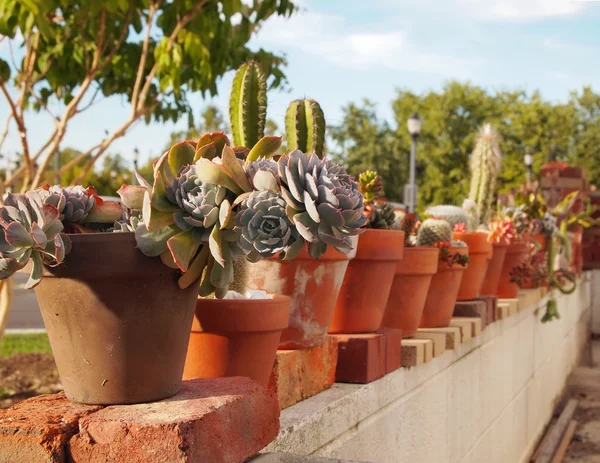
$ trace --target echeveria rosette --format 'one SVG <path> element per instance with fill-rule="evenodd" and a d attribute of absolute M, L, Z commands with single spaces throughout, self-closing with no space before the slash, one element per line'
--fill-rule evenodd
<path fill-rule="evenodd" d="M 309 244 L 309 254 L 315 258 L 321 257 L 329 244 L 344 254 L 352 250 L 351 237 L 361 233 L 366 222 L 364 211 L 364 199 L 359 190 L 357 182 L 340 166 L 327 159 L 320 159 L 314 154 L 308 155 L 298 150 L 281 157 L 278 162 L 278 172 L 282 183 L 281 192 L 287 203 L 287 213 L 297 227 L 299 233 Z"/>
<path fill-rule="evenodd" d="M 6 279 L 25 266 L 31 259 L 31 272 L 30 277 L 25 286 L 27 289 L 35 287 L 40 281 L 42 277 L 44 263 L 51 265 L 59 265 L 70 250 L 71 244 L 67 236 L 61 233 L 63 229 L 58 208 L 51 204 L 44 204 L 42 196 L 36 191 L 31 191 L 26 196 L 9 194 L 0 210 L 0 226 L 3 230 L 0 234 L 0 279 Z"/>
<path fill-rule="evenodd" d="M 64 187 L 57 185 L 50 186 L 45 184 L 38 192 L 44 199 L 44 203 L 54 205 L 58 210 L 60 214 L 60 220 L 63 222 L 76 223 L 80 223 L 84 222 L 92 208 L 95 206 L 97 194 L 93 188 L 85 188 L 80 185 Z"/>
<path fill-rule="evenodd" d="M 283 259 L 291 259 L 297 256 L 305 244 L 296 227 L 288 217 L 286 211 L 287 204 L 281 194 L 268 190 L 254 191 L 244 200 L 236 217 L 236 224 L 235 229 L 241 250 L 252 263 L 264 258 L 269 258 L 280 254 Z"/>
<path fill-rule="evenodd" d="M 204 295 L 214 292 L 218 296 L 224 295 L 233 278 L 233 262 L 238 253 L 236 234 L 233 229 L 235 224 L 235 208 L 241 195 L 248 194 L 253 190 L 243 166 L 228 142 L 219 135 L 219 146 L 215 147 L 216 141 L 201 137 L 206 143 L 181 142 L 175 145 L 154 164 L 154 181 L 151 188 L 145 187 L 143 203 L 143 222 L 136 230 L 136 239 L 138 246 L 143 253 L 150 256 L 160 256 L 167 265 L 180 269 L 183 274 L 179 281 L 181 288 L 187 287 L 203 275 L 199 294 Z"/>

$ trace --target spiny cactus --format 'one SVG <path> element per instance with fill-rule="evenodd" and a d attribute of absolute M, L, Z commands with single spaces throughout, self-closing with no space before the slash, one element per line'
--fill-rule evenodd
<path fill-rule="evenodd" d="M 380 229 L 392 229 L 396 219 L 395 210 L 391 203 L 386 202 L 371 205 L 365 208 L 365 213 L 368 214 L 367 228 Z"/>
<path fill-rule="evenodd" d="M 263 137 L 266 123 L 267 97 L 267 84 L 266 77 L 256 62 L 251 61 L 243 64 L 236 73 L 232 86 L 230 101 L 230 121 L 235 145 L 251 148 Z"/>
<path fill-rule="evenodd" d="M 450 205 L 439 205 L 427 208 L 426 214 L 433 218 L 446 220 L 450 224 L 451 230 L 454 230 L 455 226 L 460 224 L 464 224 L 468 232 L 472 231 L 469 227 L 469 218 L 467 212 L 461 207 Z"/>
<path fill-rule="evenodd" d="M 487 224 L 491 218 L 493 200 L 498 176 L 500 171 L 502 155 L 500 151 L 498 136 L 490 124 L 485 124 L 481 130 L 477 139 L 475 147 L 471 156 L 470 166 L 471 172 L 471 184 L 469 198 L 477 203 L 477 211 L 481 222 Z"/>
<path fill-rule="evenodd" d="M 359 176 L 359 190 L 363 195 L 365 204 L 370 204 L 384 196 L 383 181 L 376 171 L 368 170 L 363 172 Z"/>
<path fill-rule="evenodd" d="M 419 228 L 417 236 L 417 246 L 434 246 L 439 242 L 450 242 L 452 239 L 452 229 L 448 221 L 441 219 L 429 218 L 424 221 Z"/>
<path fill-rule="evenodd" d="M 326 124 L 323 111 L 318 103 L 312 99 L 299 99 L 291 102 L 286 112 L 285 121 L 286 131 L 286 135 L 288 143 L 288 151 L 298 149 L 305 153 L 315 153 L 319 158 L 323 158 L 325 147 L 325 136 Z"/>
<path fill-rule="evenodd" d="M 474 231 L 479 227 L 480 223 L 480 219 L 478 210 L 477 205 L 473 200 L 469 199 L 465 199 L 462 206 L 463 210 L 467 213 L 468 218 L 467 231 Z"/>

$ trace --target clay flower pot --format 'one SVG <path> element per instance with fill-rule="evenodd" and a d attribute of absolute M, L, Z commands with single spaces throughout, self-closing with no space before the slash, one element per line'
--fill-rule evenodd
<path fill-rule="evenodd" d="M 397 262 L 395 274 L 382 323 L 382 327 L 400 329 L 403 337 L 409 337 L 414 335 L 419 326 L 430 285 L 433 275 L 437 272 L 439 253 L 439 247 L 410 247 L 404 249 L 404 255 L 402 260 Z"/>
<path fill-rule="evenodd" d="M 286 296 L 275 295 L 272 299 L 198 299 L 184 370 L 183 379 L 224 377 L 222 376 L 241 376 L 248 377 L 259 382 L 266 387 L 271 374 L 282 330 L 288 326 L 290 298 Z"/>
<path fill-rule="evenodd" d="M 191 325 L 197 298 L 199 282 L 181 290 L 178 285 L 179 272 L 164 265 L 160 259 L 147 257 L 137 249 L 133 233 L 94 233 L 70 235 L 72 250 L 66 262 L 56 267 L 45 267 L 43 278 L 35 290 L 63 387 L 68 398 L 76 402 L 91 404 L 129 404 L 156 401 L 172 396 L 179 391 Z"/>
<path fill-rule="evenodd" d="M 367 229 L 360 237 L 355 258 L 349 263 L 335 308 L 334 315 L 329 329 L 329 333 L 368 333 L 377 331 L 380 327 L 394 278 L 397 263 L 402 259 L 404 247 L 404 232 L 395 230 Z"/>
<path fill-rule="evenodd" d="M 438 259 L 438 265 L 437 272 L 433 275 L 426 300 L 420 324 L 420 328 L 428 328 L 447 327 L 450 323 L 456 302 L 459 289 L 463 275 L 467 267 L 455 264 L 451 267 L 444 261 Z M 458 253 L 464 255 L 468 255 L 469 251 L 467 247 L 451 247 L 448 251 L 453 254 Z"/>
<path fill-rule="evenodd" d="M 503 242 L 492 244 L 492 256 L 487 269 L 480 293 L 483 295 L 495 296 L 496 295 L 508 247 L 508 243 L 503 241 Z"/>
<path fill-rule="evenodd" d="M 322 344 L 330 324 L 349 260 L 355 257 L 358 237 L 354 237 L 354 250 L 346 256 L 330 246 L 319 259 L 313 259 L 305 248 L 294 260 L 282 261 L 276 258 L 263 260 L 251 265 L 249 288 L 261 289 L 273 294 L 282 294 L 290 297 L 290 308 L 289 327 L 282 332 L 279 349 L 296 349 L 314 347 Z"/>
<path fill-rule="evenodd" d="M 529 243 L 525 241 L 519 240 L 511 243 L 508 247 L 499 282 L 496 296 L 503 298 L 515 298 L 518 294 L 519 287 L 516 283 L 512 282 L 510 274 L 513 268 L 518 266 L 527 260 L 529 252 Z"/>
<path fill-rule="evenodd" d="M 488 239 L 488 233 L 482 232 L 468 232 L 470 233 L 454 232 L 453 239 L 465 242 L 468 246 L 469 264 L 464 273 L 462 279 L 457 297 L 458 301 L 470 300 L 479 297 L 485 276 L 492 254 L 492 246 Z"/>

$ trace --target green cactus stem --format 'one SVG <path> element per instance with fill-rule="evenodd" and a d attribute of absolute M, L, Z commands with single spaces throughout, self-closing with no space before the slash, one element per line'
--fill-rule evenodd
<path fill-rule="evenodd" d="M 471 182 L 469 198 L 477 203 L 477 213 L 482 224 L 487 224 L 491 218 L 492 212 L 492 204 L 495 192 L 497 179 L 500 171 L 502 155 L 499 146 L 498 136 L 490 124 L 485 124 L 479 134 L 475 147 L 471 156 L 470 166 L 471 174 Z"/>
<path fill-rule="evenodd" d="M 285 121 L 288 150 L 291 151 L 297 149 L 305 153 L 315 153 L 319 158 L 323 158 L 325 149 L 325 136 L 326 124 L 323 111 L 317 101 L 310 99 L 299 99 L 291 102 L 286 112 Z"/>
<path fill-rule="evenodd" d="M 267 82 L 266 77 L 256 62 L 251 61 L 243 64 L 236 73 L 232 86 L 230 101 L 230 121 L 235 146 L 245 146 L 251 149 L 263 137 L 266 123 L 267 97 Z"/>

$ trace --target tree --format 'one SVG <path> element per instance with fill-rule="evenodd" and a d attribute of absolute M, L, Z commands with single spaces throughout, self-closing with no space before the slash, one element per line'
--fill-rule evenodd
<path fill-rule="evenodd" d="M 23 160 L 22 165 L 2 186 L 8 186 L 21 179 L 22 190 L 38 186 L 57 152 L 72 120 L 97 102 L 100 97 L 120 96 L 131 106 L 130 115 L 114 130 L 99 140 L 92 141 L 89 148 L 63 167 L 64 172 L 84 161 L 84 167 L 78 180 L 84 178 L 103 153 L 137 121 L 174 121 L 192 113 L 188 97 L 191 92 L 215 95 L 217 79 L 229 70 L 234 69 L 247 59 L 259 60 L 271 76 L 270 86 L 277 87 L 286 81 L 281 69 L 285 62 L 283 57 L 264 50 L 252 51 L 246 45 L 260 25 L 274 15 L 290 16 L 297 8 L 291 0 L 256 0 L 250 4 L 237 0 L 218 1 L 200 0 L 102 0 L 58 0 L 38 1 L 4 0 L 0 9 L 0 40 L 8 43 L 12 59 L 0 61 L 0 91 L 8 103 L 10 112 L 0 133 L 0 147 L 9 132 L 10 123 L 14 122 L 21 141 Z M 30 135 L 24 116 L 29 111 L 46 111 L 54 123 L 54 131 L 37 152 L 30 151 Z M 19 63 L 14 58 L 14 50 L 22 50 L 23 58 Z"/>

